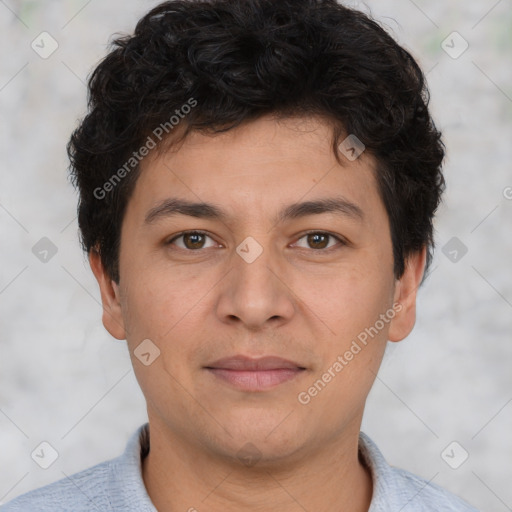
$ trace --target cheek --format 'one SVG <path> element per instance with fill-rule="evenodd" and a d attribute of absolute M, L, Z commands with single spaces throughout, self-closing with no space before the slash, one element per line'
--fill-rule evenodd
<path fill-rule="evenodd" d="M 311 415 L 337 426 L 348 417 L 354 417 L 365 400 L 377 374 L 387 342 L 387 334 L 392 316 L 388 314 L 387 321 L 380 320 L 382 314 L 387 313 L 392 297 L 389 276 L 383 274 L 377 267 L 372 273 L 367 265 L 364 272 L 355 268 L 336 279 L 328 280 L 322 290 L 326 292 L 324 296 L 318 288 L 311 297 L 311 307 L 329 328 L 325 337 L 320 336 L 316 350 L 320 357 L 321 363 L 304 388 L 302 397 L 310 398 Z"/>
<path fill-rule="evenodd" d="M 133 328 L 129 331 L 133 334 L 151 335 L 157 338 L 161 338 L 185 315 L 190 311 L 197 300 L 199 282 L 194 276 L 185 276 L 180 270 L 168 266 L 151 264 L 151 256 L 141 254 L 138 259 L 132 259 L 125 264 L 124 275 L 128 277 L 125 283 L 125 306 L 124 311 L 127 321 Z"/>
<path fill-rule="evenodd" d="M 373 266 L 363 263 L 359 265 L 354 265 L 349 268 L 340 268 L 338 272 L 333 272 L 321 279 L 317 279 L 315 286 L 303 284 L 303 293 L 304 301 L 312 312 L 321 320 L 320 327 L 339 349 L 341 345 L 348 343 L 361 332 L 375 324 L 380 314 L 385 313 L 392 303 L 392 282 L 389 276 L 377 265 Z M 384 332 L 389 324 L 385 324 L 385 330 L 379 325 Z"/>
<path fill-rule="evenodd" d="M 146 267 L 131 268 L 126 275 L 135 276 L 127 283 L 123 311 L 124 319 L 128 329 L 127 339 L 132 353 L 143 339 L 149 339 L 159 348 L 161 360 L 173 374 L 182 372 L 188 362 L 192 361 L 195 351 L 194 347 L 202 338 L 200 334 L 204 322 L 198 321 L 198 316 L 204 316 L 205 310 L 213 307 L 211 301 L 213 295 L 209 294 L 217 279 L 210 275 L 206 280 L 175 268 L 167 269 L 146 265 Z"/>

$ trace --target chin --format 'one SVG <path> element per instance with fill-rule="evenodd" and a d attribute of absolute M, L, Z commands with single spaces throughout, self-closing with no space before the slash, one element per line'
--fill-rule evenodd
<path fill-rule="evenodd" d="M 247 420 L 227 428 L 231 436 L 224 433 L 222 439 L 216 439 L 214 449 L 219 454 L 235 463 L 250 467 L 257 467 L 261 469 L 270 468 L 300 458 L 299 454 L 303 452 L 308 444 L 306 432 L 303 427 L 283 421 L 287 414 L 278 416 L 274 415 L 267 416 L 263 422 L 260 414 L 259 420 L 251 416 L 249 423 Z"/>

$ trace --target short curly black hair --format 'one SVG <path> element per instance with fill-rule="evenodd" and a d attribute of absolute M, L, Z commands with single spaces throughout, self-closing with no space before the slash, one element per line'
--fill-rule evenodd
<path fill-rule="evenodd" d="M 193 130 L 209 133 L 221 133 L 268 114 L 279 116 L 320 116 L 333 125 L 332 149 L 339 163 L 343 159 L 338 148 L 341 140 L 349 134 L 355 134 L 375 158 L 379 193 L 388 214 L 393 248 L 395 279 L 403 275 L 406 257 L 427 246 L 427 260 L 423 281 L 430 265 L 434 246 L 433 218 L 446 185 L 441 169 L 446 148 L 428 110 L 429 94 L 424 75 L 414 58 L 368 15 L 330 0 L 172 0 L 159 4 L 139 21 L 134 34 L 113 39 L 111 52 L 96 67 L 89 79 L 88 113 L 73 133 L 67 147 L 71 163 L 70 172 L 73 184 L 79 188 L 78 219 L 83 251 L 97 250 L 109 277 L 119 284 L 119 253 L 121 226 L 125 209 L 138 177 L 140 156 L 149 142 L 160 144 L 178 121 L 183 140 Z"/>

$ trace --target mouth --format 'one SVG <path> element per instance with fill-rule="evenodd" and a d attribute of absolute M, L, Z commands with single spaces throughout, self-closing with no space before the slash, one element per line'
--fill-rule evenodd
<path fill-rule="evenodd" d="M 281 358 L 272 356 L 257 358 L 251 358 L 244 356 L 233 356 L 235 357 L 224 358 L 214 362 L 204 367 L 208 371 L 215 377 L 235 388 L 246 391 L 262 391 L 270 389 L 293 379 L 305 372 L 306 368 L 295 362 Z"/>

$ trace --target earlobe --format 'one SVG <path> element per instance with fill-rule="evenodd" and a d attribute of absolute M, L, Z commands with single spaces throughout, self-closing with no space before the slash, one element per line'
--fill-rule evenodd
<path fill-rule="evenodd" d="M 394 304 L 399 303 L 401 307 L 396 309 L 397 313 L 391 322 L 388 333 L 388 340 L 395 342 L 401 341 L 410 334 L 415 324 L 416 318 L 416 300 L 417 292 L 423 276 L 426 260 L 426 246 L 423 249 L 410 255 L 406 262 L 405 270 L 403 275 L 396 283 L 394 298 Z"/>
<path fill-rule="evenodd" d="M 89 260 L 91 268 L 99 285 L 103 309 L 102 321 L 105 328 L 113 337 L 119 340 L 126 340 L 126 334 L 120 299 L 119 286 L 110 278 L 105 269 L 98 250 L 93 248 L 89 253 Z"/>

